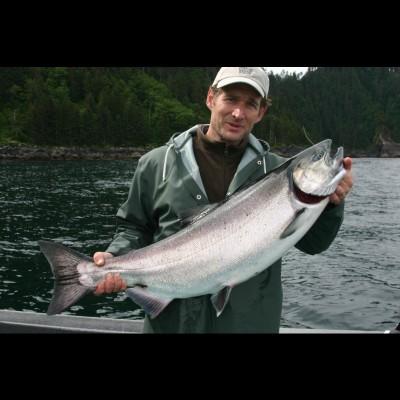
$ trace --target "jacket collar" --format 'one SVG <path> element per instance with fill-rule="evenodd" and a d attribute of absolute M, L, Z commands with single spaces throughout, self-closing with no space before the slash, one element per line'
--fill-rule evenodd
<path fill-rule="evenodd" d="M 198 126 L 197 124 L 191 128 L 181 133 L 176 133 L 171 137 L 167 143 L 167 145 L 173 145 L 174 149 L 178 151 L 188 144 L 192 138 L 196 133 Z M 249 146 L 254 152 L 257 156 L 263 157 L 269 152 L 270 148 L 269 144 L 262 140 L 257 138 L 250 132 L 249 139 Z"/>
<path fill-rule="evenodd" d="M 163 181 L 166 180 L 168 154 L 172 148 L 173 149 L 180 154 L 182 163 L 201 190 L 205 193 L 204 185 L 201 179 L 200 172 L 194 154 L 192 140 L 197 131 L 198 125 L 195 126 L 182 133 L 175 133 L 167 143 L 168 147 L 165 156 L 163 170 Z M 244 153 L 234 178 L 230 185 L 231 193 L 235 190 L 243 183 L 242 180 L 246 178 L 242 174 L 246 175 L 254 173 L 254 172 L 261 167 L 258 164 L 262 164 L 264 173 L 266 173 L 266 156 L 269 151 L 270 147 L 266 142 L 258 139 L 250 132 L 248 146 Z M 258 159 L 257 164 L 253 161 Z"/>

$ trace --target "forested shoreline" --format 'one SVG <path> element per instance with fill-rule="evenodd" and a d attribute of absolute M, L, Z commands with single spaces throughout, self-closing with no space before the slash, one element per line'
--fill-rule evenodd
<path fill-rule="evenodd" d="M 98 147 L 92 146 L 88 147 L 40 146 L 36 146 L 19 144 L 11 146 L 0 146 L 0 162 L 27 161 L 90 160 L 137 160 L 143 155 L 152 149 L 152 147 Z M 349 156 L 354 158 L 371 157 L 387 158 L 400 157 L 400 144 L 381 139 L 379 144 L 375 145 L 370 151 L 345 151 L 345 157 Z M 272 147 L 270 152 L 286 157 L 291 157 L 303 150 L 307 146 L 290 145 L 278 148 Z"/>
<path fill-rule="evenodd" d="M 205 104 L 207 90 L 219 67 L 0 67 L 0 146 L 11 148 L 17 146 L 51 148 L 61 147 L 86 149 L 95 148 L 98 154 L 105 154 L 115 148 L 149 149 L 164 144 L 173 133 L 183 131 L 196 124 L 209 122 L 209 111 Z M 373 154 L 382 139 L 400 142 L 400 67 L 309 67 L 307 74 L 276 75 L 269 73 L 271 106 L 263 120 L 255 126 L 254 134 L 267 141 L 275 151 L 283 151 L 291 146 L 305 147 L 310 146 L 305 134 L 315 143 L 329 137 L 335 146 L 343 146 L 349 154 Z"/>

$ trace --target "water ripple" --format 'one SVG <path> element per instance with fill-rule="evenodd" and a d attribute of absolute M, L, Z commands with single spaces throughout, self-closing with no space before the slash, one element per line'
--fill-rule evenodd
<path fill-rule="evenodd" d="M 330 248 L 321 254 L 310 257 L 293 248 L 284 258 L 282 277 L 283 281 L 284 299 L 282 327 L 379 330 L 392 329 L 400 320 L 400 277 L 398 259 L 400 240 L 400 173 L 400 159 L 353 159 L 353 172 L 355 185 L 346 202 L 346 216 L 338 236 Z M 115 232 L 115 215 L 118 208 L 126 199 L 131 179 L 137 163 L 130 161 L 37 161 L 0 164 L 0 215 L 1 225 L 0 248 L 0 299 L 3 309 L 26 311 L 46 312 L 53 288 L 53 278 L 47 261 L 37 245 L 37 240 L 49 240 L 62 243 L 88 256 L 107 247 Z M 115 318 L 142 319 L 145 314 L 130 300 L 120 294 L 97 297 L 88 295 L 64 314 Z"/>

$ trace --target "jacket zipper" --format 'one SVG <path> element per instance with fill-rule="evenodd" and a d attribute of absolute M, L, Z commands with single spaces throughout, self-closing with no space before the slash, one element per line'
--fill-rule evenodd
<path fill-rule="evenodd" d="M 229 186 L 227 180 L 227 175 L 226 170 L 227 172 L 226 164 L 226 160 L 229 154 L 227 145 L 225 147 L 223 155 L 223 174 L 224 184 L 224 188 L 225 196 Z"/>

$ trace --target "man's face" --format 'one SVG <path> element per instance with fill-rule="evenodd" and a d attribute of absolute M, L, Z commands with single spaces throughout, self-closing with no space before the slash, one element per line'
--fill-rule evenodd
<path fill-rule="evenodd" d="M 229 144 L 238 144 L 252 131 L 254 124 L 260 121 L 265 113 L 267 106 L 260 108 L 261 97 L 257 91 L 247 84 L 232 84 L 220 89 L 219 93 L 215 96 L 210 88 L 207 97 L 207 105 L 211 112 L 210 127 L 206 135 L 215 141 L 223 141 Z"/>

